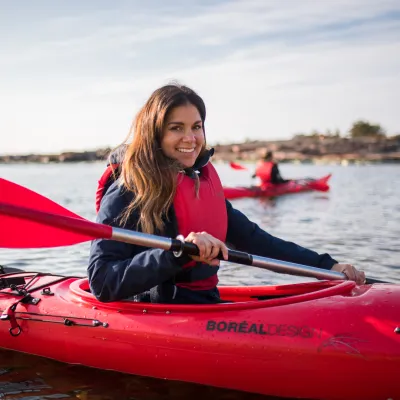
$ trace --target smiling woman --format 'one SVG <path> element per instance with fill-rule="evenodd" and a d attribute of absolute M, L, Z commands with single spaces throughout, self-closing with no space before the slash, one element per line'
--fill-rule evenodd
<path fill-rule="evenodd" d="M 101 301 L 115 301 L 136 296 L 135 300 L 171 303 L 217 303 L 221 301 L 217 287 L 218 281 L 219 255 L 228 260 L 228 249 L 225 243 L 229 243 L 239 250 L 266 257 L 342 272 L 357 283 L 364 283 L 365 275 L 349 264 L 339 264 L 327 254 L 320 254 L 269 235 L 232 206 L 224 197 L 222 185 L 217 173 L 210 161 L 213 151 L 206 148 L 205 129 L 206 108 L 202 99 L 192 89 L 176 84 L 162 87 L 153 93 L 138 114 L 126 141 L 116 153 L 120 159 L 113 158 L 110 163 L 119 165 L 113 176 L 116 180 L 105 185 L 98 215 L 98 222 L 139 231 L 173 237 L 195 244 L 200 251 L 197 256 L 144 247 L 110 240 L 98 239 L 92 242 L 88 271 L 91 292 Z"/>

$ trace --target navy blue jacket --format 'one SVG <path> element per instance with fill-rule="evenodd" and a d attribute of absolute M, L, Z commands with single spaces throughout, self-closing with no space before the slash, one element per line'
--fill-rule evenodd
<path fill-rule="evenodd" d="M 148 248 L 110 240 L 100 239 L 93 241 L 91 245 L 88 272 L 89 281 L 91 290 L 98 300 L 108 302 L 129 298 L 179 276 L 183 271 L 183 265 L 192 259 L 185 255 L 177 259 L 171 252 L 159 249 Z M 337 262 L 327 254 L 320 254 L 270 235 L 248 219 L 243 213 L 233 208 L 230 202 L 226 201 L 228 220 L 227 245 L 237 250 L 257 255 L 325 269 L 329 269 Z M 122 227 L 117 219 L 133 198 L 133 194 L 118 185 L 118 180 L 110 186 L 103 198 L 96 222 Z M 173 208 L 171 207 L 168 217 L 165 221 L 165 231 L 162 236 L 175 237 L 179 234 Z M 134 213 L 124 228 L 128 229 L 137 230 L 138 214 Z"/>

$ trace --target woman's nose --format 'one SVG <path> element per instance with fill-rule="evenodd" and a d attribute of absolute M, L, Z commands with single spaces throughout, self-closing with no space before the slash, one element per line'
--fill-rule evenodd
<path fill-rule="evenodd" d="M 185 133 L 183 137 L 183 140 L 189 142 L 195 141 L 196 136 L 194 131 L 190 129 L 190 130 L 185 131 Z"/>

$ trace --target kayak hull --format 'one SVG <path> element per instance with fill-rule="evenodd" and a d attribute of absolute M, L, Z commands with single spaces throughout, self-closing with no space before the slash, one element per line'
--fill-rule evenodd
<path fill-rule="evenodd" d="M 31 296 L 37 303 L 18 303 L 13 313 L 9 307 L 22 298 L 3 288 L 0 298 L 0 309 L 3 315 L 0 321 L 0 347 L 51 358 L 64 362 L 146 376 L 191 382 L 275 396 L 320 399 L 360 399 L 397 398 L 400 394 L 400 388 L 397 382 L 400 371 L 400 335 L 394 332 L 400 325 L 400 290 L 398 286 L 378 284 L 358 287 L 352 282 L 319 282 L 267 287 L 220 287 L 222 298 L 232 302 L 215 305 L 168 305 L 130 302 L 100 303 L 88 291 L 88 283 L 86 279 L 51 276 L 36 277 Z M 22 330 L 13 329 L 11 336 L 9 330 L 14 320 Z"/>
<path fill-rule="evenodd" d="M 313 180 L 313 179 L 292 180 L 286 183 L 280 184 L 267 184 L 262 186 L 240 187 L 223 187 L 224 194 L 227 199 L 234 199 L 250 197 L 250 198 L 257 197 L 274 197 L 294 193 L 298 193 L 310 191 L 320 191 L 324 192 L 329 190 L 329 186 L 328 182 L 332 174 L 330 174 L 321 178 Z"/>

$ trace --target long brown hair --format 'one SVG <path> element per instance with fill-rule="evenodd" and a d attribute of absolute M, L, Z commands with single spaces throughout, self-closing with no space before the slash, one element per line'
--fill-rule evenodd
<path fill-rule="evenodd" d="M 164 224 L 163 219 L 168 217 L 168 211 L 173 202 L 176 191 L 178 174 L 183 168 L 176 161 L 166 157 L 161 149 L 161 143 L 164 127 L 168 116 L 172 109 L 179 106 L 190 104 L 194 105 L 198 110 L 203 124 L 203 131 L 206 114 L 206 109 L 203 100 L 191 89 L 185 86 L 177 84 L 170 84 L 155 90 L 137 115 L 133 123 L 125 144 L 127 146 L 121 171 L 121 182 L 127 190 L 132 191 L 135 195 L 134 200 L 130 203 L 121 216 L 121 221 L 125 224 L 134 210 L 139 210 L 139 225 L 142 231 L 147 233 L 164 232 Z M 201 151 L 199 157 L 205 153 L 205 141 L 204 147 Z M 132 142 L 128 142 L 133 134 Z"/>

